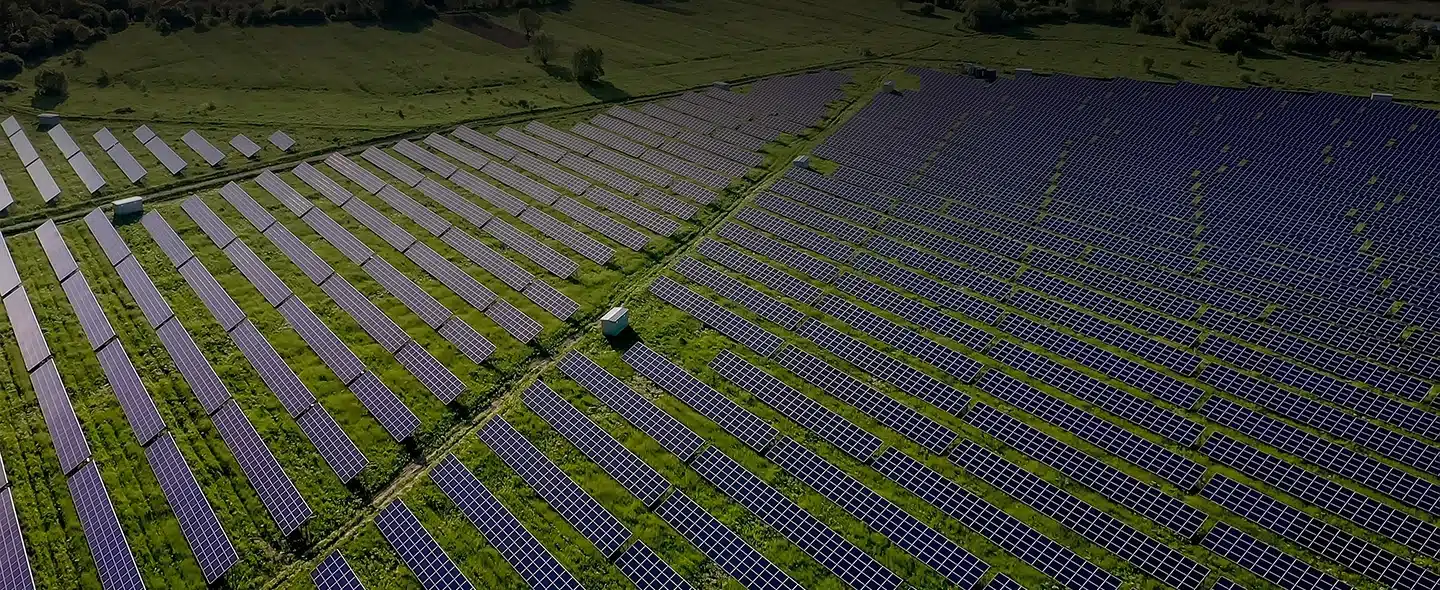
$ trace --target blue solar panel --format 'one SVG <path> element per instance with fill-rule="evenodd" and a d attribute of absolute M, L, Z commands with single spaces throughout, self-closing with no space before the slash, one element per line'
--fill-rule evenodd
<path fill-rule="evenodd" d="M 363 585 L 340 551 L 336 550 L 325 557 L 311 573 L 311 579 L 317 590 L 365 590 Z"/>
<path fill-rule="evenodd" d="M 400 500 L 396 500 L 381 510 L 375 518 L 375 523 L 381 534 L 426 590 L 473 590 L 473 586 L 405 504 Z"/>
<path fill-rule="evenodd" d="M 238 560 L 238 554 L 199 485 L 172 435 L 166 432 L 146 448 L 147 459 L 191 549 L 195 556 L 207 583 L 213 583 L 226 573 Z"/>
<path fill-rule="evenodd" d="M 0 586 L 15 590 L 35 590 L 35 585 L 20 526 L 14 504 L 13 492 L 9 487 L 0 488 Z"/>
<path fill-rule="evenodd" d="M 144 590 L 145 586 L 96 464 L 92 462 L 87 464 L 69 477 L 67 481 L 71 497 L 102 586 L 108 590 L 125 589 Z"/>

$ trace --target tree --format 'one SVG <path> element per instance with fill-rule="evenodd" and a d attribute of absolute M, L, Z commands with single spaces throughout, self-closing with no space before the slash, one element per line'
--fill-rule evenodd
<path fill-rule="evenodd" d="M 519 21 L 525 33 L 527 39 L 531 39 L 534 34 L 540 30 L 543 24 L 543 19 L 540 14 L 528 7 L 520 9 L 518 16 Z"/>
<path fill-rule="evenodd" d="M 576 79 L 583 83 L 590 83 L 594 82 L 604 75 L 603 62 L 603 50 L 586 45 L 577 50 L 573 57 L 573 70 Z"/>
<path fill-rule="evenodd" d="M 539 31 L 531 41 L 531 47 L 534 57 L 543 65 L 548 66 L 556 51 L 556 42 L 552 36 L 546 31 Z"/>
<path fill-rule="evenodd" d="M 35 93 L 37 97 L 51 96 L 56 97 L 62 97 L 68 95 L 68 79 L 63 72 L 47 67 L 37 70 L 35 78 Z"/>
<path fill-rule="evenodd" d="M 919 11 L 921 15 L 925 16 L 929 16 L 933 15 L 936 9 L 935 4 L 927 2 L 920 7 Z"/>

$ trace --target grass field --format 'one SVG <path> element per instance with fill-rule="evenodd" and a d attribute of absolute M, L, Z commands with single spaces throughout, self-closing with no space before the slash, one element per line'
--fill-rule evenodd
<path fill-rule="evenodd" d="M 282 537 L 83 223 L 63 223 L 61 231 L 241 557 L 225 583 L 231 588 L 310 588 L 309 568 L 333 548 L 342 550 L 370 588 L 419 587 L 368 518 L 391 499 L 402 498 L 478 587 L 523 588 L 519 577 L 421 470 L 448 452 L 457 455 L 587 588 L 627 588 L 626 579 L 473 435 L 473 427 L 494 413 L 505 417 L 700 590 L 740 587 L 518 402 L 520 388 L 540 378 L 645 459 L 807 588 L 841 588 L 843 584 L 777 533 L 732 502 L 553 368 L 566 351 L 584 352 L 920 588 L 945 588 L 943 578 L 632 372 L 590 325 L 612 303 L 631 306 L 637 337 L 1028 587 L 1044 588 L 1053 582 L 721 379 L 704 367 L 723 349 L 773 367 L 643 290 L 675 258 L 755 191 L 740 188 L 640 253 L 617 248 L 615 261 L 604 267 L 583 261 L 575 279 L 561 282 L 519 255 L 512 259 L 581 304 L 571 322 L 557 320 L 371 195 L 361 197 L 544 326 L 535 346 L 521 345 L 486 317 L 287 171 L 288 183 L 493 342 L 500 352 L 480 366 L 467 359 L 250 179 L 261 166 L 277 165 L 374 140 L 532 112 L 561 128 L 590 116 L 584 105 L 656 95 L 709 83 L 842 63 L 856 77 L 850 97 L 860 99 L 888 77 L 910 87 L 905 66 L 949 67 L 966 60 L 996 67 L 1232 85 L 1257 84 L 1352 93 L 1393 92 L 1400 100 L 1440 101 L 1440 78 L 1431 62 L 1340 62 L 1280 56 L 1255 56 L 1242 65 L 1212 49 L 1095 25 L 1046 26 L 1004 36 L 957 31 L 955 13 L 921 19 L 886 2 L 805 0 L 781 5 L 753 0 L 696 0 L 649 5 L 621 0 L 578 0 L 543 17 L 565 53 L 585 43 L 605 49 L 607 86 L 588 89 L 530 62 L 530 55 L 438 21 L 411 28 L 356 26 L 233 28 L 162 35 L 137 25 L 86 51 L 85 65 L 53 62 L 70 76 L 72 95 L 57 106 L 71 134 L 113 186 L 92 200 L 50 139 L 36 130 L 28 91 L 0 102 L 19 117 L 64 192 L 57 204 L 43 205 L 9 144 L 0 140 L 0 171 L 17 201 L 0 224 L 17 229 L 47 217 L 69 217 L 123 194 L 165 195 L 148 205 L 169 221 L 372 463 L 348 489 L 340 483 L 139 223 L 119 230 L 317 515 L 289 540 Z M 202 588 L 190 550 L 36 240 L 26 231 L 5 233 L 145 580 L 151 588 Z M 5 459 L 37 583 L 42 588 L 100 587 L 16 344 L 7 337 L 2 351 L 11 369 L 0 376 L 0 456 Z M 412 443 L 395 443 L 172 199 L 198 194 L 422 420 Z M 448 407 L 433 397 L 206 183 L 230 176 L 463 381 L 468 391 Z M 1129 565 L 944 461 L 926 456 L 927 464 L 1139 588 L 1161 587 Z M 151 173 L 144 186 L 133 188 L 89 136 L 107 125 Z M 1140 518 L 1125 521 L 1252 588 L 1265 583 Z M 191 166 L 173 179 L 129 132 L 142 123 L 152 125 Z M 924 457 L 922 449 L 786 374 L 777 375 L 901 450 Z M 227 164 L 212 171 L 178 139 L 193 127 L 228 154 Z M 772 146 L 761 188 L 823 132 Z M 221 144 L 240 132 L 268 146 L 258 161 L 246 164 Z M 1000 446 L 954 417 L 927 407 L 926 415 L 993 449 Z M 1110 513 L 1111 501 L 1051 473 L 1046 479 Z M 296 138 L 298 155 L 283 155 L 262 140 L 277 127 Z M 447 220 L 500 251 L 500 243 L 444 211 Z M 1083 449 L 1087 444 L 1036 419 L 1030 424 Z M 1192 494 L 1185 501 L 1212 514 L 1224 512 Z M 1089 410 L 1101 411 L 1044 385 L 1048 392 Z M 892 386 L 874 383 L 887 394 L 914 403 Z M 1113 466 L 1142 477 L 1135 467 L 1107 457 Z M 1005 457 L 1031 468 L 1024 456 L 1006 449 Z M 1141 71 L 1140 56 L 1155 58 L 1152 72 Z M 103 69 L 113 81 L 103 88 L 95 82 Z M 330 175 L 358 195 L 360 187 Z M 514 15 L 498 19 L 518 29 Z"/>

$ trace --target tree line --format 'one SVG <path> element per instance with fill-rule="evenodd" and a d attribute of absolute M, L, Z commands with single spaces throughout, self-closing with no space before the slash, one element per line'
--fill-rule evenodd
<path fill-rule="evenodd" d="M 22 70 L 26 62 L 34 62 L 100 41 L 134 23 L 143 23 L 163 33 L 189 28 L 202 31 L 226 24 L 237 26 L 310 26 L 339 21 L 376 22 L 399 22 L 432 18 L 439 12 L 450 10 L 493 10 L 554 4 L 565 0 L 0 0 L 0 77 L 12 77 Z"/>
<path fill-rule="evenodd" d="M 1173 37 L 1182 42 L 1209 44 L 1222 53 L 1249 52 L 1270 49 L 1286 53 L 1324 55 L 1345 60 L 1369 56 L 1383 58 L 1440 57 L 1440 37 L 1430 26 L 1417 26 L 1417 16 L 1334 10 L 1321 0 L 936 0 L 920 5 L 919 13 L 932 15 L 937 8 L 959 11 L 963 26 L 982 32 L 998 32 L 1016 27 L 1067 22 L 1090 22 L 1129 27 L 1139 33 Z"/>

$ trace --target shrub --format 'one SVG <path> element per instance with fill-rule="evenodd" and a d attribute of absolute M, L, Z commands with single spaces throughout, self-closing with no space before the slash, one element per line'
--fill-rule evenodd
<path fill-rule="evenodd" d="M 556 50 L 556 41 L 547 31 L 539 31 L 531 40 L 532 55 L 543 65 L 548 65 L 553 58 Z"/>
<path fill-rule="evenodd" d="M 48 96 L 55 97 L 62 97 L 68 95 L 68 80 L 64 72 L 45 67 L 37 71 L 34 82 L 36 97 L 43 97 Z"/>
<path fill-rule="evenodd" d="M 1236 51 L 1234 55 L 1235 63 L 1236 66 L 1243 66 L 1245 63 L 1245 58 L 1243 52 Z"/>
<path fill-rule="evenodd" d="M 111 83 L 111 79 L 109 74 L 107 70 L 101 69 L 96 81 L 98 87 L 108 87 Z"/>
<path fill-rule="evenodd" d="M 117 32 L 128 28 L 129 22 L 129 16 L 124 10 L 118 9 L 110 10 L 107 14 L 107 24 L 111 30 Z"/>
<path fill-rule="evenodd" d="M 919 8 L 919 13 L 924 16 L 930 16 L 934 14 L 936 9 L 935 4 L 931 3 L 925 3 Z"/>
<path fill-rule="evenodd" d="M 525 33 L 527 39 L 531 38 L 535 33 L 539 31 L 543 24 L 543 19 L 538 13 L 529 7 L 525 7 L 520 10 L 518 15 L 519 21 Z"/>
<path fill-rule="evenodd" d="M 1140 60 L 1140 62 L 1142 69 L 1145 73 L 1150 73 L 1153 69 L 1155 62 L 1153 58 L 1149 56 L 1143 56 Z"/>
<path fill-rule="evenodd" d="M 966 0 L 963 18 L 966 26 L 972 30 L 981 31 L 995 31 L 1005 28 L 1005 15 L 1000 5 L 993 0 Z"/>
<path fill-rule="evenodd" d="M 12 94 L 19 91 L 23 88 L 21 84 L 14 81 L 7 80 L 5 81 L 0 81 L 0 93 L 8 94 Z"/>
<path fill-rule="evenodd" d="M 9 79 L 23 72 L 25 66 L 23 59 L 17 55 L 10 53 L 0 53 L 0 78 Z"/>
<path fill-rule="evenodd" d="M 1238 52 L 1246 49 L 1249 42 L 1249 33 L 1244 30 L 1237 27 L 1225 27 L 1215 32 L 1210 39 L 1212 45 L 1219 51 L 1226 53 Z"/>
<path fill-rule="evenodd" d="M 577 50 L 573 56 L 573 70 L 576 79 L 583 83 L 592 83 L 604 75 L 603 62 L 603 50 L 586 45 Z"/>

